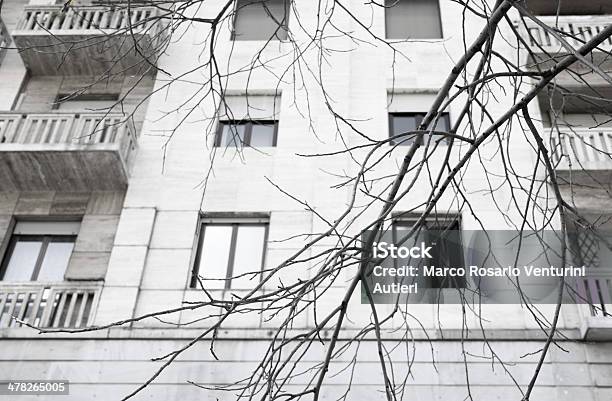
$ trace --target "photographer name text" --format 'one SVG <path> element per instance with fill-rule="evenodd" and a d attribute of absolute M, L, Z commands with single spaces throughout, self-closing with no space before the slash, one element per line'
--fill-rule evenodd
<path fill-rule="evenodd" d="M 398 246 L 384 242 L 374 243 L 373 250 L 374 259 L 384 259 L 388 258 L 395 259 L 424 259 L 419 266 L 409 265 L 404 265 L 396 267 L 388 267 L 380 265 L 375 265 L 372 272 L 376 282 L 371 293 L 418 293 L 418 283 L 413 280 L 403 280 L 407 278 L 426 277 L 450 278 L 455 277 L 466 278 L 505 277 L 509 278 L 524 277 L 586 277 L 586 266 L 572 266 L 564 267 L 525 265 L 521 266 L 491 267 L 484 267 L 475 265 L 450 267 L 446 266 L 442 267 L 426 263 L 425 259 L 433 259 L 432 254 L 433 246 L 427 246 L 424 242 L 412 247 Z M 394 278 L 393 283 L 389 283 L 383 278 Z M 404 281 L 413 282 L 405 285 Z"/>

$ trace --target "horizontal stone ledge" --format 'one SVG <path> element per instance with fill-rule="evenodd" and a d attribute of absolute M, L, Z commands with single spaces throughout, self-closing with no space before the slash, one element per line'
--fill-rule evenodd
<path fill-rule="evenodd" d="M 0 329 L 0 338 L 17 338 L 57 339 L 61 338 L 78 339 L 146 339 L 166 340 L 181 339 L 192 339 L 200 335 L 207 328 L 178 328 L 174 327 L 162 328 L 126 328 L 116 327 L 86 332 L 68 333 L 60 332 L 39 334 L 38 330 L 25 327 Z M 463 341 L 482 341 L 486 339 L 490 341 L 545 341 L 548 334 L 538 329 L 493 329 L 482 331 L 471 330 L 467 333 L 457 329 L 439 330 L 423 330 L 413 329 L 412 337 L 408 341 L 454 341 L 463 339 Z M 216 341 L 237 340 L 268 340 L 272 338 L 275 332 L 274 328 L 230 328 L 218 330 Z M 581 341 L 582 337 L 579 329 L 558 329 L 556 341 Z M 395 330 L 395 333 L 383 334 L 383 339 L 390 341 L 405 340 L 405 331 Z M 341 332 L 339 340 L 349 340 L 358 334 L 358 330 L 348 329 Z M 300 330 L 293 329 L 286 332 L 285 337 L 290 337 L 308 331 L 308 327 Z M 321 331 L 321 338 L 325 340 L 331 336 L 332 330 Z M 375 341 L 374 335 L 361 341 Z M 211 335 L 203 338 L 208 340 Z"/>

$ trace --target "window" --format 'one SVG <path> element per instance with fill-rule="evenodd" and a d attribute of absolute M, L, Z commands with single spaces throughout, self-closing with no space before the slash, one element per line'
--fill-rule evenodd
<path fill-rule="evenodd" d="M 195 288 L 198 284 L 197 276 L 201 277 L 207 289 L 246 289 L 254 287 L 261 279 L 253 274 L 246 274 L 261 271 L 264 261 L 268 229 L 268 218 L 247 218 L 238 220 L 226 219 L 209 219 L 203 218 L 201 223 L 196 258 L 190 287 Z"/>
<path fill-rule="evenodd" d="M 285 40 L 287 37 L 290 4 L 290 0 L 237 0 L 234 21 L 234 28 L 232 36 L 233 40 Z"/>
<path fill-rule="evenodd" d="M 56 99 L 55 102 L 52 106 L 53 109 L 63 111 L 74 111 L 78 112 L 89 111 L 107 111 L 113 107 L 118 102 L 119 98 L 119 94 L 82 94 L 78 95 L 70 94 L 59 94 Z"/>
<path fill-rule="evenodd" d="M 568 228 L 567 232 L 569 241 L 569 246 L 572 253 L 573 263 L 576 267 L 584 265 L 588 268 L 599 268 L 608 269 L 612 261 L 612 214 L 606 213 L 590 213 L 585 211 L 581 211 L 581 217 L 590 223 L 591 227 L 585 228 L 585 223 L 580 223 L 570 218 L 565 219 Z"/>
<path fill-rule="evenodd" d="M 437 39 L 442 38 L 442 33 L 439 4 L 437 0 L 385 0 L 385 6 L 386 38 L 391 39 Z"/>
<path fill-rule="evenodd" d="M 418 234 L 417 238 L 413 237 L 402 241 L 403 237 L 408 233 L 415 223 L 417 219 L 398 217 L 393 222 L 393 229 L 394 243 L 401 245 L 412 246 L 414 242 L 419 243 L 422 241 L 429 245 L 433 244 L 431 252 L 432 258 L 427 260 L 419 259 L 418 262 L 407 260 L 397 259 L 398 265 L 424 263 L 438 267 L 465 267 L 461 235 L 460 221 L 456 217 L 446 216 L 434 217 L 427 219 Z M 465 288 L 465 277 L 429 277 L 428 287 L 433 288 Z"/>
<path fill-rule="evenodd" d="M 74 247 L 80 223 L 76 222 L 20 222 L 16 225 L 0 270 L 0 278 L 4 281 L 37 281 L 52 282 L 63 281 L 65 272 Z"/>
<path fill-rule="evenodd" d="M 529 11 L 537 15 L 595 15 L 612 14 L 612 3 L 606 0 L 569 1 L 555 0 L 528 0 L 525 5 Z"/>
<path fill-rule="evenodd" d="M 389 113 L 389 127 L 390 137 L 416 130 L 421 123 L 426 114 L 427 113 Z M 448 132 L 450 128 L 450 119 L 448 113 L 442 113 L 439 118 L 434 129 L 435 131 Z M 406 145 L 412 145 L 414 138 L 414 134 L 391 142 L 391 144 Z M 441 141 L 442 145 L 447 141 Z"/>
<path fill-rule="evenodd" d="M 215 146 L 220 147 L 240 147 L 244 146 L 257 147 L 272 147 L 276 146 L 278 122 L 270 120 L 250 120 L 246 121 L 220 121 L 216 137 Z"/>

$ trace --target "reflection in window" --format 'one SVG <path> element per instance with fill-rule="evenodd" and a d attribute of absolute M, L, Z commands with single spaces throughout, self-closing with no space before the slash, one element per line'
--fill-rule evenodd
<path fill-rule="evenodd" d="M 85 111 L 102 112 L 108 112 L 119 102 L 120 94 L 59 94 L 52 106 L 53 109 L 69 112 L 81 112 Z"/>
<path fill-rule="evenodd" d="M 52 282 L 63 281 L 66 268 L 74 247 L 76 236 L 70 235 L 13 235 L 4 261 L 2 281 L 39 281 Z"/>
<path fill-rule="evenodd" d="M 246 273 L 260 272 L 263 265 L 266 239 L 268 226 L 267 222 L 246 219 L 239 222 L 227 222 L 203 221 L 200 229 L 199 244 L 191 284 L 192 289 L 198 286 L 198 275 L 203 279 L 203 283 L 207 289 L 246 289 L 254 287 L 261 279 L 255 275 Z"/>
<path fill-rule="evenodd" d="M 421 123 L 426 114 L 427 113 L 390 113 L 389 117 L 390 137 L 402 134 L 416 130 Z M 450 130 L 450 119 L 448 113 L 442 113 L 437 120 L 434 131 L 447 132 Z M 392 141 L 391 144 L 404 145 L 412 145 L 415 135 L 408 135 Z M 440 144 L 446 144 L 446 140 L 440 142 Z M 433 140 L 438 139 L 434 137 Z"/>
<path fill-rule="evenodd" d="M 525 5 L 527 9 L 535 15 L 546 16 L 563 16 L 567 15 L 571 16 L 584 15 L 599 15 L 612 14 L 612 2 L 604 0 L 596 1 L 563 1 L 527 0 Z"/>
<path fill-rule="evenodd" d="M 247 121 L 222 121 L 220 122 L 215 145 L 219 147 L 241 147 L 245 146 L 256 147 L 272 147 L 276 146 L 277 121 L 272 121 L 251 120 Z"/>
<path fill-rule="evenodd" d="M 415 220 L 409 219 L 398 219 L 393 222 L 393 227 L 394 243 L 405 246 L 411 247 L 424 242 L 429 245 L 434 244 L 430 252 L 432 259 L 406 260 L 398 258 L 396 262 L 400 265 L 405 264 L 409 265 L 412 264 L 421 266 L 424 263 L 438 267 L 460 267 L 465 266 L 462 243 L 460 222 L 456 219 L 445 216 L 437 219 L 435 218 L 425 221 L 418 233 L 410 238 L 405 239 L 407 235 L 414 225 Z M 429 288 L 465 288 L 465 277 L 430 277 Z"/>
<path fill-rule="evenodd" d="M 53 238 L 47 245 L 46 251 L 41 264 L 37 279 L 39 281 L 50 281 L 48 282 L 62 281 L 67 266 L 74 247 L 75 236 L 71 238 Z"/>
<path fill-rule="evenodd" d="M 283 40 L 287 39 L 288 24 L 290 4 L 290 0 L 237 0 L 234 21 L 233 40 Z"/>
<path fill-rule="evenodd" d="M 438 0 L 385 0 L 385 8 L 386 38 L 391 39 L 437 39 L 442 38 L 442 31 L 439 4 Z"/>

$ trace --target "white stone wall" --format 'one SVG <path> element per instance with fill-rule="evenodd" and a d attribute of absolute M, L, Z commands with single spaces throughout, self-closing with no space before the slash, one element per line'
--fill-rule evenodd
<path fill-rule="evenodd" d="M 15 377 L 35 379 L 71 378 L 70 396 L 52 396 L 58 400 L 117 400 L 131 392 L 160 366 L 162 362 L 151 362 L 149 357 L 162 355 L 183 345 L 186 340 L 141 338 L 128 340 L 61 339 L 46 340 L 38 339 L 3 339 L 0 354 L 0 380 Z M 174 400 L 234 400 L 231 392 L 206 391 L 185 382 L 189 380 L 201 384 L 231 384 L 233 380 L 248 378 L 265 350 L 266 342 L 242 340 L 238 341 L 217 341 L 215 351 L 221 360 L 216 362 L 211 355 L 208 342 L 199 343 L 189 350 L 136 399 L 161 401 Z M 536 390 L 531 397 L 540 401 L 606 401 L 612 398 L 611 364 L 612 351 L 606 343 L 589 345 L 562 341 L 558 344 L 564 349 L 552 347 L 548 361 L 542 368 Z M 447 341 L 421 342 L 415 344 L 405 343 L 395 350 L 394 367 L 398 380 L 403 378 L 410 366 L 413 374 L 407 379 L 405 396 L 418 401 L 438 400 L 457 401 L 465 399 L 468 395 L 463 352 L 460 342 Z M 521 393 L 513 381 L 524 388 L 529 381 L 538 358 L 537 352 L 543 343 L 532 341 L 515 342 L 499 341 L 493 343 L 497 358 L 513 362 L 504 366 L 493 359 L 487 345 L 475 341 L 466 343 L 464 348 L 469 366 L 470 391 L 475 400 L 521 400 Z M 353 383 L 347 400 L 384 400 L 374 342 L 365 342 L 360 345 L 360 360 L 353 373 Z M 344 392 L 349 381 L 350 369 L 337 373 L 348 365 L 352 352 L 331 363 L 329 385 L 323 389 L 322 400 L 334 400 Z M 304 360 L 304 366 L 319 362 L 322 354 L 322 347 L 315 346 Z M 298 390 L 307 380 L 307 376 L 295 380 L 289 389 Z M 40 398 L 20 396 L 20 400 L 36 400 Z"/>
<path fill-rule="evenodd" d="M 199 292 L 186 289 L 193 263 L 198 217 L 201 212 L 270 212 L 270 241 L 266 257 L 266 267 L 274 266 L 301 248 L 304 240 L 274 242 L 299 233 L 315 233 L 325 229 L 325 224 L 269 183 L 267 178 L 299 199 L 304 199 L 322 215 L 332 221 L 343 211 L 350 195 L 350 188 L 331 189 L 342 180 L 331 174 L 355 173 L 358 166 L 346 155 L 321 158 L 304 158 L 296 154 L 313 154 L 342 149 L 341 134 L 349 146 L 363 143 L 363 139 L 343 125 L 337 133 L 336 123 L 325 106 L 325 97 L 331 100 L 336 111 L 356 120 L 354 126 L 371 137 L 381 139 L 388 137 L 388 111 L 426 111 L 453 64 L 463 53 L 461 7 L 451 2 L 441 1 L 444 40 L 399 43 L 394 65 L 392 52 L 386 46 L 354 46 L 344 38 L 326 39 L 326 45 L 352 51 L 331 53 L 322 67 L 325 81 L 325 93 L 305 74 L 302 82 L 278 84 L 277 76 L 288 64 L 287 58 L 279 57 L 268 64 L 273 73 L 260 68 L 232 76 L 227 82 L 228 94 L 281 95 L 277 108 L 279 127 L 277 147 L 263 150 L 245 149 L 241 153 L 212 147 L 216 124 L 214 118 L 219 99 L 197 97 L 185 105 L 186 98 L 202 90 L 198 83 L 205 80 L 199 71 L 168 87 L 166 75 L 159 74 L 143 128 L 97 318 L 98 323 L 182 305 L 181 301 L 192 301 L 203 297 Z M 176 76 L 186 73 L 206 60 L 199 41 L 206 33 L 205 26 L 196 25 L 171 45 L 160 61 L 160 67 Z M 508 228 L 492 197 L 484 197 L 478 192 L 488 188 L 481 165 L 474 163 L 468 167 L 463 180 L 479 217 L 491 230 Z M 228 29 L 220 29 L 218 53 L 222 71 L 231 53 L 230 68 L 248 64 L 254 53 L 264 42 L 230 42 Z M 372 22 L 372 33 L 384 36 L 384 14 L 382 9 L 353 2 L 350 7 L 355 16 Z M 532 169 L 535 156 L 527 144 L 517 140 L 512 145 L 515 168 L 525 172 Z M 423 201 L 430 185 L 422 176 L 413 195 L 400 201 L 396 210 L 409 210 Z M 315 24 L 316 3 L 298 1 L 295 5 L 305 26 Z M 338 13 L 335 23 L 365 40 L 374 41 L 343 13 Z M 532 325 L 519 306 L 510 313 L 515 317 L 500 324 L 509 328 L 523 328 Z M 375 169 L 377 175 L 394 173 L 403 154 L 397 152 Z M 263 56 L 272 58 L 291 52 L 288 43 L 274 43 L 263 51 Z M 500 93 L 499 102 L 493 102 L 487 110 L 493 115 L 501 115 L 511 104 L 511 98 Z M 310 263 L 305 263 L 280 276 L 286 281 L 309 274 Z M 458 212 L 458 203 L 451 195 L 442 197 L 439 210 L 443 212 Z M 474 19 L 465 21 L 466 37 L 474 38 L 483 24 Z M 468 213 L 462 213 L 463 229 L 478 229 L 478 222 Z M 342 292 L 344 284 L 339 284 L 322 303 L 332 305 Z M 290 23 L 300 44 L 306 40 L 293 15 Z M 259 317 L 242 318 L 236 323 L 243 327 L 261 324 Z M 364 224 L 376 215 L 379 208 L 374 207 L 357 220 Z M 498 159 L 486 164 L 489 173 L 502 172 Z M 213 16 L 217 2 L 198 12 L 200 17 Z M 508 204 L 510 193 L 496 193 L 497 204 Z M 305 60 L 316 64 L 318 53 L 312 50 L 304 55 Z M 187 322 L 192 316 L 171 316 L 170 323 Z M 367 309 L 355 300 L 356 315 L 367 315 Z M 566 323 L 570 329 L 576 327 L 576 310 Z M 145 326 L 165 326 L 156 320 L 139 323 Z M 498 49 L 512 57 L 510 45 Z M 448 306 L 449 312 L 440 312 L 452 318 L 455 308 Z M 452 119 L 459 111 L 453 105 L 449 111 Z M 423 319 L 429 319 L 431 311 L 425 308 Z M 440 165 L 435 159 L 430 162 L 432 169 Z M 358 151 L 353 154 L 358 159 L 366 154 Z M 213 174 L 207 175 L 212 163 Z M 533 113 L 539 114 L 535 103 Z"/>
<path fill-rule="evenodd" d="M 318 212 L 332 220 L 341 213 L 349 198 L 349 189 L 331 189 L 340 180 L 328 173 L 354 173 L 357 167 L 348 157 L 304 158 L 297 155 L 327 152 L 343 148 L 336 127 L 312 78 L 305 75 L 303 83 L 277 85 L 276 76 L 258 68 L 249 79 L 249 94 L 280 94 L 278 144 L 262 153 L 247 148 L 240 154 L 220 151 L 214 156 L 213 173 L 204 184 L 211 163 L 217 101 L 207 97 L 196 109 L 194 100 L 185 104 L 186 98 L 199 90 L 199 71 L 166 88 L 167 76 L 158 74 L 155 86 L 158 90 L 149 102 L 127 190 L 112 243 L 104 285 L 94 323 L 103 324 L 203 299 L 202 293 L 187 288 L 193 263 L 198 219 L 201 212 L 270 212 L 270 240 L 280 240 L 299 233 L 315 233 L 325 228 L 322 222 L 268 183 L 266 177 L 301 200 L 307 200 Z M 0 379 L 71 379 L 71 395 L 54 400 L 116 400 L 133 390 L 161 364 L 149 360 L 183 345 L 207 323 L 192 324 L 193 331 L 174 327 L 218 311 L 211 308 L 166 315 L 163 322 L 151 319 L 124 328 L 71 336 L 37 336 L 27 329 L 4 329 L 0 336 Z M 400 94 L 391 106 L 400 109 L 419 105 L 423 112 L 455 61 L 463 54 L 463 26 L 469 39 L 476 36 L 482 21 L 462 21 L 459 4 L 441 0 L 444 40 L 400 44 L 405 59 L 381 45 L 356 47 L 344 39 L 327 39 L 327 45 L 354 51 L 331 53 L 323 64 L 326 94 L 338 112 L 356 120 L 355 127 L 378 140 L 388 136 L 389 92 Z M 137 399 L 155 400 L 199 400 L 232 399 L 226 394 L 202 391 L 186 383 L 221 384 L 247 376 L 258 361 L 273 322 L 265 322 L 266 316 L 245 315 L 227 321 L 216 349 L 222 362 L 215 362 L 208 351 L 209 341 L 199 342 Z M 479 332 L 481 322 L 473 314 L 463 323 L 458 306 L 416 306 L 413 311 L 435 343 L 430 344 L 422 333 L 416 341 L 416 356 L 396 358 L 398 371 L 403 373 L 412 361 L 414 376 L 408 380 L 406 399 L 458 401 L 467 397 L 460 333 L 464 325 Z M 589 344 L 564 340 L 560 345 L 569 353 L 553 347 L 531 400 L 604 401 L 612 399 L 612 348 L 606 343 Z M 524 388 L 532 374 L 544 334 L 526 309 L 516 305 L 483 307 L 483 323 L 494 350 Z M 479 337 L 467 343 L 471 390 L 475 400 L 519 400 L 521 395 L 499 363 L 491 363 L 491 354 Z M 196 25 L 170 45 L 159 66 L 177 76 L 202 63 L 201 43 L 207 32 L 203 26 Z M 383 399 L 372 342 L 363 344 L 350 400 Z M 482 166 L 469 166 L 464 179 L 481 219 L 494 229 L 508 228 L 492 200 L 475 194 L 484 187 Z M 10 109 L 25 71 L 15 51 L 11 51 L 0 68 L 0 106 Z M 218 56 L 223 66 L 231 50 L 231 66 L 247 65 L 258 42 L 237 42 L 230 46 L 229 29 L 222 29 Z M 559 326 L 568 340 L 582 339 L 585 311 L 575 306 L 564 307 Z M 384 12 L 353 0 L 348 6 L 356 16 L 372 22 L 373 34 L 384 36 Z M 274 266 L 303 246 L 302 239 L 269 243 L 265 265 Z M 522 142 L 513 144 L 514 165 L 522 171 L 531 171 L 535 157 Z M 347 328 L 356 328 L 369 321 L 368 307 L 360 305 L 358 297 L 351 301 Z M 319 303 L 319 313 L 329 310 L 343 293 L 345 280 L 340 280 Z M 335 400 L 347 386 L 347 374 L 332 379 L 322 399 Z M 316 2 L 297 0 L 296 5 L 306 26 L 312 26 Z M 228 80 L 229 94 L 244 94 L 247 78 L 246 72 Z M 283 282 L 310 275 L 307 263 L 282 275 Z M 287 44 L 273 44 L 263 54 L 270 59 L 290 50 Z M 396 168 L 399 153 L 377 169 L 377 174 L 393 173 Z M 488 111 L 499 116 L 511 103 L 504 95 L 499 103 L 492 103 Z M 357 25 L 338 10 L 337 25 L 357 32 Z M 343 126 L 340 131 L 349 145 L 359 144 L 360 137 Z M 423 201 L 416 195 L 399 203 L 398 210 L 406 210 Z M 452 197 L 443 197 L 440 208 L 447 212 L 458 211 Z M 462 222 L 465 229 L 479 228 L 472 215 L 464 213 Z M 309 327 L 313 322 L 312 312 L 295 323 L 296 329 Z M 289 22 L 299 41 L 307 40 L 293 19 Z M 276 73 L 281 72 L 287 61 L 282 58 L 270 64 Z M 215 12 L 216 0 L 200 11 L 202 17 Z M 304 55 L 311 62 L 316 62 L 318 55 L 315 50 Z M 357 220 L 363 223 L 374 217 L 375 209 Z M 320 360 L 320 348 L 307 358 L 310 362 Z M 496 194 L 499 203 L 508 203 L 509 194 Z M 424 195 L 430 185 L 422 180 L 418 185 Z M 544 316 L 552 317 L 552 307 L 543 307 Z M 494 172 L 501 167 L 493 161 L 487 168 Z M 334 361 L 333 369 L 339 369 L 347 361 Z M 310 108 L 310 121 L 300 115 Z M 498 50 L 510 55 L 510 46 Z M 532 113 L 538 116 L 538 106 L 534 103 Z M 450 117 L 459 112 L 453 105 Z"/>

